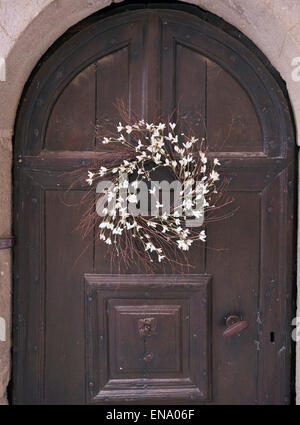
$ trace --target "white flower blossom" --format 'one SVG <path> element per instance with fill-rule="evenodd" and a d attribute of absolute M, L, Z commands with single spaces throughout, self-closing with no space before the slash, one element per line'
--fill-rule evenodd
<path fill-rule="evenodd" d="M 161 154 L 160 153 L 156 153 L 156 154 L 153 159 L 155 160 L 153 161 L 157 164 L 159 164 L 161 161 Z"/>
<path fill-rule="evenodd" d="M 102 166 L 101 167 L 99 171 L 99 174 L 101 177 L 105 175 L 107 171 L 107 168 Z"/>
<path fill-rule="evenodd" d="M 202 230 L 199 235 L 199 239 L 204 242 L 206 241 L 206 235 L 205 230 Z"/>
<path fill-rule="evenodd" d="M 117 140 L 121 142 L 125 142 L 126 140 L 123 134 L 117 139 Z"/>
<path fill-rule="evenodd" d="M 219 173 L 217 173 L 217 172 L 213 170 L 210 174 L 210 178 L 214 181 L 220 180 L 219 179 Z"/>
<path fill-rule="evenodd" d="M 174 147 L 174 150 L 180 154 L 182 157 L 184 155 L 185 151 L 184 149 L 180 149 L 177 145 Z"/>
<path fill-rule="evenodd" d="M 155 246 L 150 242 L 149 241 L 146 245 L 145 251 L 146 249 L 146 251 L 150 250 L 150 252 L 152 252 L 156 250 Z"/>
<path fill-rule="evenodd" d="M 203 217 L 203 212 L 200 210 L 193 210 L 193 214 L 195 218 L 199 219 L 199 218 Z"/>
<path fill-rule="evenodd" d="M 191 142 L 187 142 L 182 145 L 186 148 L 184 149 L 190 149 L 192 147 L 193 143 Z"/>
<path fill-rule="evenodd" d="M 207 163 L 207 159 L 206 155 L 202 152 L 199 153 L 202 163 L 205 164 Z"/>
<path fill-rule="evenodd" d="M 158 127 L 157 125 L 157 130 L 164 130 L 166 127 L 167 126 L 163 123 L 159 123 Z"/>
<path fill-rule="evenodd" d="M 179 239 L 181 240 L 177 240 L 178 248 L 184 251 L 188 251 L 191 244 L 192 244 L 192 240 L 188 239 L 190 240 Z"/>
<path fill-rule="evenodd" d="M 192 208 L 193 204 L 192 200 L 190 199 L 185 200 L 183 202 L 183 206 L 184 206 L 186 210 L 190 210 Z"/>
<path fill-rule="evenodd" d="M 125 189 L 129 187 L 129 182 L 126 178 L 123 182 L 122 181 L 119 187 L 122 189 L 123 188 Z"/>
<path fill-rule="evenodd" d="M 104 221 L 100 223 L 99 227 L 102 228 L 106 228 L 108 223 L 105 221 Z"/>
<path fill-rule="evenodd" d="M 128 196 L 127 199 L 130 203 L 137 203 L 137 196 L 134 194 L 132 194 Z"/>
<path fill-rule="evenodd" d="M 121 235 L 123 231 L 123 229 L 119 227 L 115 227 L 117 228 L 114 228 L 112 233 L 114 234 Z"/>
<path fill-rule="evenodd" d="M 135 149 L 137 151 L 139 151 L 143 146 L 142 142 L 140 141 L 142 140 L 138 140 L 138 144 Z"/>
<path fill-rule="evenodd" d="M 135 223 L 131 224 L 131 223 L 126 222 L 126 226 L 127 230 L 130 230 L 135 227 Z"/>

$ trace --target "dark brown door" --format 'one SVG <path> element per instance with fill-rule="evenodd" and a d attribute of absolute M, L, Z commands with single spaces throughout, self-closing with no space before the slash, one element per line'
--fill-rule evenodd
<path fill-rule="evenodd" d="M 16 131 L 15 167 L 15 230 L 16 234 L 14 300 L 14 403 L 33 404 L 134 403 L 279 404 L 290 403 L 291 337 L 293 264 L 292 259 L 293 240 L 294 140 L 288 106 L 281 89 L 259 53 L 237 40 L 194 9 L 157 9 L 153 7 L 122 12 L 85 23 L 71 31 L 42 61 L 27 87 L 18 116 Z M 238 209 L 234 216 L 207 226 L 207 247 L 192 250 L 189 257 L 195 268 L 190 275 L 140 275 L 134 268 L 124 273 L 112 273 L 104 244 L 82 239 L 76 229 L 83 211 L 77 206 L 87 188 L 73 182 L 70 171 L 89 166 L 103 148 L 94 139 L 94 125 L 97 120 L 104 132 L 108 123 L 120 121 L 114 104 L 121 97 L 130 110 L 151 121 L 158 115 L 167 116 L 179 109 L 178 119 L 183 118 L 199 137 L 207 135 L 209 152 L 221 160 L 225 174 L 232 179 L 229 188 Z M 248 322 L 248 328 L 240 332 L 229 330 L 230 337 L 223 336 L 229 315 Z"/>

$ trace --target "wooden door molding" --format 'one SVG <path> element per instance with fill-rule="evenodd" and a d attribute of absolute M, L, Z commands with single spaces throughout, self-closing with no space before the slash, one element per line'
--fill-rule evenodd
<path fill-rule="evenodd" d="M 193 392 L 203 403 L 228 404 L 285 404 L 290 402 L 292 344 L 290 334 L 290 325 L 293 314 L 294 238 L 295 138 L 288 102 L 278 83 L 264 62 L 239 40 L 190 12 L 195 9 L 172 10 L 153 6 L 142 10 L 123 11 L 88 25 L 57 48 L 41 63 L 27 87 L 17 117 L 14 155 L 15 173 L 14 225 L 16 238 L 14 273 L 13 366 L 14 402 L 21 404 L 66 403 L 81 404 L 100 394 L 99 399 L 120 400 L 121 395 L 114 381 L 106 391 L 106 382 L 87 391 L 84 352 L 96 330 L 89 328 L 90 340 L 85 341 L 84 274 L 89 282 L 94 281 L 92 275 L 110 274 L 101 245 L 93 245 L 92 237 L 83 243 L 74 230 L 81 214 L 80 208 L 71 210 L 68 204 L 77 204 L 86 188 L 78 182 L 68 191 L 73 179 L 66 171 L 89 166 L 101 153 L 92 133 L 96 119 L 104 130 L 108 119 L 119 120 L 113 108 L 113 102 L 120 92 L 132 111 L 138 110 L 147 119 L 155 118 L 156 108 L 163 117 L 172 114 L 177 103 L 200 135 L 205 126 L 197 117 L 199 110 L 203 116 L 208 134 L 209 155 L 220 157 L 224 174 L 231 179 L 228 189 L 236 199 L 239 209 L 231 221 L 210 224 L 207 230 L 210 247 L 202 252 L 192 252 L 196 275 L 211 275 L 213 284 L 211 290 L 212 313 L 209 331 L 212 335 L 207 384 L 196 382 L 194 389 L 181 390 L 181 398 L 185 403 Z M 250 325 L 241 337 L 223 338 L 227 314 L 242 315 Z M 112 320 L 117 321 L 117 310 L 133 313 L 132 306 L 137 306 L 143 290 L 139 281 L 132 303 L 109 304 Z M 230 120 L 231 112 L 236 114 L 229 142 L 220 148 L 214 141 L 217 137 L 226 138 L 225 128 Z M 167 301 L 166 314 L 177 315 L 178 306 Z M 138 319 L 153 318 L 156 306 L 153 302 L 146 318 L 144 312 Z M 100 366 L 90 363 L 92 376 L 89 382 L 93 382 Z M 99 278 L 97 285 L 105 292 L 103 281 Z M 136 400 L 145 396 L 141 392 L 131 397 Z M 89 317 L 97 315 L 98 309 L 90 310 Z M 234 380 L 233 391 L 228 391 L 228 384 Z M 275 340 L 270 342 L 270 333 L 275 334 Z M 169 289 L 164 289 L 166 301 Z M 65 203 L 66 192 L 70 199 Z"/>

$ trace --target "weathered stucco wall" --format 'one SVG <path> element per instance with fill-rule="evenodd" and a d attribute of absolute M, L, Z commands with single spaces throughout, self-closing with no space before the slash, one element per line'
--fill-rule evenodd
<path fill-rule="evenodd" d="M 8 335 L 10 334 L 11 299 L 11 277 L 10 256 L 10 252 L 6 250 L 0 251 L 0 317 L 4 319 L 6 324 L 6 329 L 4 330 L 8 340 L 6 341 L 0 342 L 0 404 L 6 403 L 6 399 L 5 395 L 7 383 L 9 379 L 10 371 L 10 343 Z M 11 208 L 11 141 L 10 137 L 0 137 L 0 222 L 0 237 L 10 236 L 11 218 L 10 212 Z"/>
<path fill-rule="evenodd" d="M 25 82 L 41 56 L 55 40 L 71 26 L 93 13 L 109 5 L 112 0 L 0 0 L 0 56 L 6 60 L 6 79 L 0 82 L 0 237 L 10 236 L 11 230 L 11 141 L 16 111 Z M 297 67 L 300 63 L 300 0 L 189 0 L 185 2 L 195 4 L 218 15 L 239 29 L 256 44 L 280 73 L 286 82 L 295 117 L 297 128 L 300 129 L 300 80 L 300 72 Z M 10 301 L 11 284 L 10 255 L 9 251 L 0 251 L 0 316 L 6 320 L 8 337 L 10 333 L 10 318 L 11 314 Z M 6 388 L 9 378 L 10 338 L 0 343 L 0 404 L 6 403 Z M 300 344 L 298 344 L 297 354 L 298 382 L 298 401 L 300 405 Z M 118 3 L 123 0 L 114 0 Z M 0 80 L 2 75 L 0 69 Z"/>

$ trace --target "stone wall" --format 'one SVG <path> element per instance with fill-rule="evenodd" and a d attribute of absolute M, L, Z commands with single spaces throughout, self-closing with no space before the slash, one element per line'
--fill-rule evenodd
<path fill-rule="evenodd" d="M 6 63 L 6 79 L 0 83 L 0 237 L 10 236 L 11 232 L 11 142 L 16 112 L 24 85 L 39 59 L 52 43 L 71 26 L 93 13 L 109 5 L 112 0 L 32 0 L 24 2 L 24 0 L 0 0 L 0 57 L 4 58 Z M 297 77 L 296 66 L 300 57 L 300 0 L 188 0 L 185 2 L 195 4 L 218 15 L 239 29 L 256 44 L 280 73 L 286 82 L 298 130 L 300 127 L 300 82 L 292 78 L 292 71 Z M 10 251 L 0 251 L 0 316 L 6 320 L 8 340 L 0 343 L 0 404 L 6 403 L 6 387 L 9 379 L 10 357 L 11 278 Z M 300 405 L 300 344 L 298 344 L 297 353 L 298 401 Z M 115 0 L 116 3 L 123 0 Z"/>
<path fill-rule="evenodd" d="M 6 250 L 0 250 L 0 317 L 4 319 L 6 325 L 5 327 L 6 341 L 0 341 L 0 404 L 6 404 L 6 388 L 9 380 L 10 370 L 10 327 L 11 305 L 11 277 L 10 256 L 10 252 Z M 11 160 L 11 137 L 0 137 L 0 185 L 1 189 L 0 194 L 0 237 L 5 237 L 10 236 L 11 232 Z"/>

